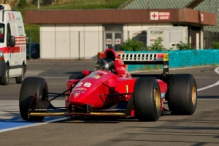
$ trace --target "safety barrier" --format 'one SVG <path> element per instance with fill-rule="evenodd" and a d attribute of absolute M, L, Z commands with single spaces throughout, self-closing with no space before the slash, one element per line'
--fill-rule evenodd
<path fill-rule="evenodd" d="M 211 65 L 215 65 L 219 64 L 219 50 L 215 49 L 205 49 L 203 50 L 184 50 L 166 51 L 125 51 L 125 53 L 168 53 L 169 55 L 169 68 L 179 68 L 196 66 Z M 129 71 L 144 70 L 149 68 L 152 69 L 157 67 L 154 65 L 128 65 L 128 69 Z M 159 69 L 162 69 L 162 65 L 161 68 Z"/>

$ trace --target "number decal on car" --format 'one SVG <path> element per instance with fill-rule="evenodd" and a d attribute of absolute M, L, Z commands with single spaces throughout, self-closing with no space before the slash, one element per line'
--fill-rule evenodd
<path fill-rule="evenodd" d="M 84 85 L 84 87 L 90 87 L 92 84 L 88 82 L 87 81 Z"/>
<path fill-rule="evenodd" d="M 74 87 L 81 87 L 83 85 L 85 87 L 91 87 L 92 84 L 89 82 L 84 82 L 86 83 L 81 82 L 79 83 Z"/>

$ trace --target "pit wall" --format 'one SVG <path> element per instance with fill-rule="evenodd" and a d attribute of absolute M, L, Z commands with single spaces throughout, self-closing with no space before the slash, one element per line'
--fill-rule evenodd
<path fill-rule="evenodd" d="M 211 65 L 215 65 L 219 64 L 219 50 L 215 49 L 207 49 L 203 50 L 184 50 L 166 51 L 125 51 L 125 53 L 168 53 L 169 55 L 169 68 L 178 68 L 189 67 L 198 66 Z M 156 69 L 162 69 L 163 67 L 162 65 L 158 66 L 152 65 L 128 65 L 128 70 L 131 71 L 145 70 Z"/>

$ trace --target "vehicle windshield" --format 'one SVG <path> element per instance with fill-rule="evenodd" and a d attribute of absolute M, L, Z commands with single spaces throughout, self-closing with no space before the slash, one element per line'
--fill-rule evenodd
<path fill-rule="evenodd" d="M 4 38 L 5 32 L 4 34 L 5 30 L 5 25 L 0 23 L 0 43 L 3 42 L 4 42 Z"/>

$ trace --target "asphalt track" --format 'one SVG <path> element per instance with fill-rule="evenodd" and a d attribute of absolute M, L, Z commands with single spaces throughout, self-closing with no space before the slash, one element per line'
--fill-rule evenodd
<path fill-rule="evenodd" d="M 219 69 L 215 66 L 211 66 L 207 67 L 201 67 L 171 70 L 170 73 L 190 73 L 195 76 L 198 87 L 198 105 L 195 114 L 191 116 L 178 116 L 167 113 L 161 117 L 157 122 L 139 122 L 135 119 L 127 119 L 111 120 L 91 118 L 89 119 L 72 119 L 64 117 L 59 117 L 55 118 L 51 117 L 46 118 L 43 122 L 38 123 L 32 122 L 26 122 L 22 120 L 19 114 L 18 103 L 19 91 L 21 85 L 16 84 L 14 79 L 10 79 L 10 84 L 7 86 L 0 86 L 0 146 L 39 146 L 37 145 L 46 146 L 59 146 L 63 145 L 84 146 L 109 146 L 107 145 L 121 146 L 125 145 L 130 146 L 157 145 L 168 146 L 172 145 L 183 146 L 187 145 L 192 146 L 202 146 L 219 145 L 219 95 L 218 91 L 219 83 Z M 65 90 L 65 82 L 72 73 L 79 73 L 82 69 L 93 70 L 94 60 L 79 61 L 73 60 L 32 60 L 28 62 L 28 68 L 26 76 L 40 76 L 45 78 L 48 83 L 50 91 L 61 92 Z M 64 105 L 63 99 L 59 99 L 53 103 L 56 105 Z M 150 71 L 149 73 L 158 73 L 162 71 Z"/>

